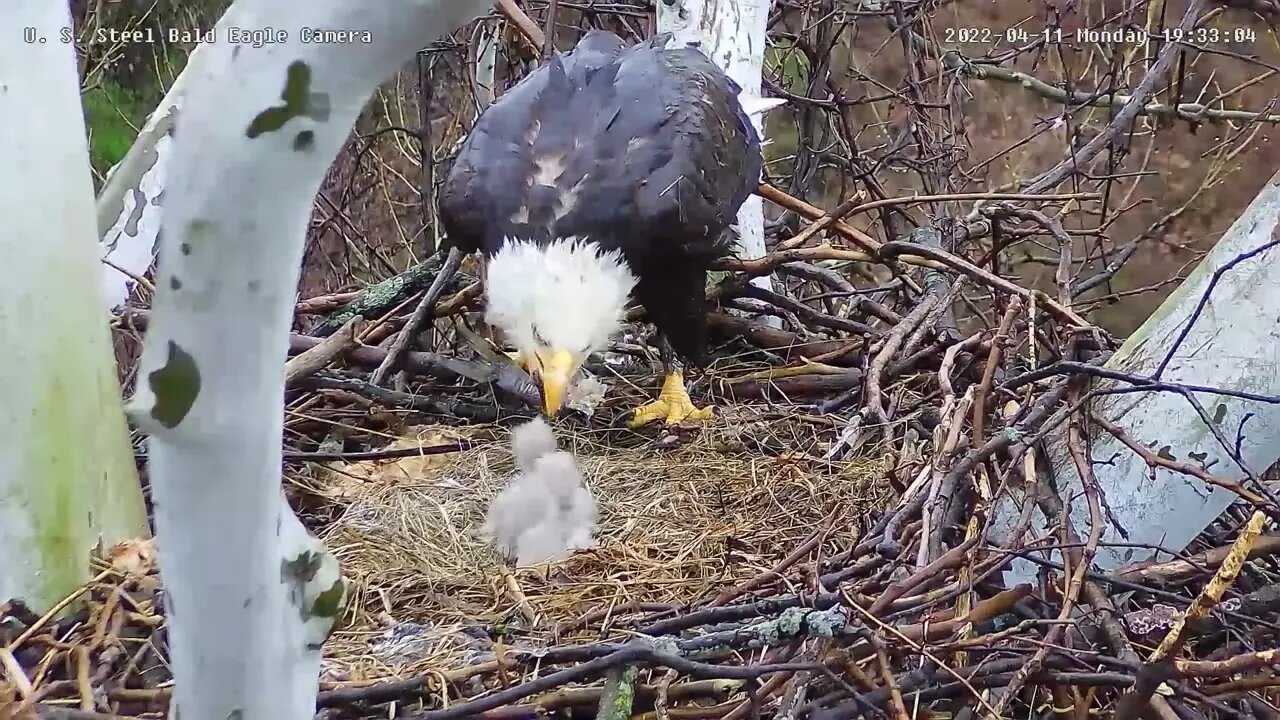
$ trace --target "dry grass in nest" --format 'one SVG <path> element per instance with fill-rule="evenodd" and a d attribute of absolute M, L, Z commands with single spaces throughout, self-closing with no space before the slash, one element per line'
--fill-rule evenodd
<path fill-rule="evenodd" d="M 730 408 L 733 419 L 720 419 L 677 450 L 664 451 L 648 446 L 629 450 L 605 445 L 599 432 L 556 430 L 562 447 L 575 453 L 599 505 L 598 547 L 558 562 L 507 572 L 499 555 L 479 533 L 489 501 L 504 488 L 513 470 L 507 431 L 495 428 L 421 428 L 392 447 L 427 446 L 455 441 L 463 435 L 479 441 L 478 447 L 460 453 L 330 467 L 303 483 L 341 508 L 336 520 L 321 532 L 327 546 L 336 553 L 354 586 L 348 622 L 329 642 L 330 667 L 350 679 L 381 677 L 408 667 L 390 668 L 369 653 L 370 642 L 389 618 L 426 624 L 441 633 L 466 625 L 513 627 L 546 640 L 557 623 L 571 622 L 589 611 L 616 607 L 628 602 L 686 604 L 754 577 L 779 563 L 833 511 L 843 518 L 858 517 L 888 498 L 871 485 L 880 469 L 865 461 L 830 463 L 799 455 L 770 456 L 742 447 L 743 433 L 752 430 L 757 441 L 762 425 L 747 408 Z M 817 443 L 815 426 L 795 419 L 770 422 L 769 429 L 792 445 L 801 432 Z M 437 646 L 429 660 L 437 669 L 463 662 L 461 650 Z M 835 527 L 826 540 L 826 550 L 855 540 L 857 528 Z"/>

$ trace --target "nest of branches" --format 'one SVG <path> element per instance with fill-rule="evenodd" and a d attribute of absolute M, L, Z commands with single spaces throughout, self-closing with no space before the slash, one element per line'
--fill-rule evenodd
<path fill-rule="evenodd" d="M 1266 517 L 1279 509 L 1266 485 L 1241 486 L 1137 443 L 1089 403 L 1094 378 L 1149 385 L 1100 368 L 1119 345 L 1097 317 L 1136 293 L 1168 286 L 1196 256 L 1174 236 L 1208 232 L 1191 220 L 1211 187 L 1214 222 L 1254 183 L 1230 168 L 1269 161 L 1261 127 L 1276 123 L 1273 63 L 1175 41 L 1134 48 L 1092 43 L 953 49 L 954 37 L 992 22 L 963 3 L 866 3 L 849 13 L 831 2 L 776 2 L 765 88 L 792 103 L 787 120 L 770 128 L 768 253 L 723 263 L 710 290 L 716 359 L 690 386 L 696 402 L 717 404 L 717 418 L 703 429 L 628 431 L 624 414 L 657 391 L 652 352 L 631 333 L 587 368 L 607 389 L 555 429 L 581 463 L 601 507 L 598 547 L 534 568 L 508 568 L 477 533 L 485 507 L 510 475 L 506 428 L 533 415 L 528 379 L 477 338 L 478 279 L 467 265 L 434 305 L 422 303 L 441 261 L 390 263 L 420 248 L 378 244 L 408 227 L 434 227 L 418 193 L 432 185 L 485 89 L 514 82 L 546 43 L 547 4 L 503 2 L 502 32 L 433 50 L 393 87 L 420 85 L 422 152 L 378 146 L 403 128 L 360 128 L 323 187 L 302 287 L 314 289 L 298 305 L 287 376 L 286 487 L 305 522 L 338 555 L 354 586 L 346 617 L 327 645 L 320 709 L 327 717 L 489 718 L 570 717 L 681 719 L 916 717 L 1274 718 L 1280 594 Z M 36 717 L 160 716 L 168 703 L 163 603 L 150 542 L 114 547 L 83 591 L 42 618 L 13 603 L 0 607 L 0 720 L 15 706 Z M 1151 467 L 1237 492 L 1243 500 L 1185 550 L 1115 572 L 1090 570 L 1107 504 L 1092 477 L 1089 438 L 1111 433 Z M 1166 4 L 1054 3 L 1036 20 L 1021 2 L 1000 4 L 1005 26 L 1076 32 L 1165 18 Z M 1265 35 L 1276 3 L 1194 0 L 1166 18 L 1182 34 L 1226 17 Z M 560 3 L 558 28 L 602 26 L 632 37 L 652 17 L 649 3 Z M 128 385 L 147 316 L 147 282 L 115 323 L 122 377 Z M 1081 478 L 1084 493 L 1064 496 L 1049 482 L 1051 442 Z M 1155 279 L 1116 280 L 1133 257 L 1169 268 Z M 1016 559 L 1040 568 L 1034 582 L 1009 584 L 1002 573 Z M 419 112 L 415 99 L 381 97 L 392 121 Z M 1216 124 L 1218 133 L 1166 133 L 1172 123 Z M 1082 506 L 1091 522 L 1077 528 L 1062 517 Z M 492 40 L 500 49 L 484 64 L 474 56 Z"/>
<path fill-rule="evenodd" d="M 342 509 L 323 536 L 358 589 L 350 625 L 331 640 L 330 673 L 354 680 L 465 664 L 496 628 L 504 628 L 510 642 L 537 647 L 556 642 L 594 639 L 599 629 L 581 618 L 583 608 L 599 610 L 601 620 L 631 607 L 676 610 L 754 578 L 806 543 L 815 552 L 832 552 L 852 539 L 848 524 L 835 525 L 835 517 L 857 517 L 874 508 L 874 464 L 852 461 L 817 467 L 803 460 L 735 450 L 714 433 L 668 452 L 610 446 L 600 433 L 568 432 L 561 443 L 576 455 L 600 508 L 598 546 L 557 563 L 511 571 L 479 532 L 487 506 L 514 472 L 505 443 L 483 442 L 462 453 L 325 468 L 309 485 Z M 371 646 L 368 632 L 380 632 Z"/>
<path fill-rule="evenodd" d="M 562 444 L 578 457 L 601 505 L 600 546 L 555 563 L 518 570 L 506 567 L 476 532 L 486 506 L 512 471 L 504 427 L 531 414 L 519 377 L 491 351 L 412 352 L 391 389 L 369 381 L 389 352 L 359 337 L 395 320 L 360 322 L 370 303 L 403 304 L 416 285 L 401 278 L 399 298 L 368 291 L 292 343 L 288 487 L 312 528 L 328 542 L 355 584 L 349 613 L 327 646 L 321 709 L 335 718 L 386 714 L 388 703 L 413 718 L 629 717 L 740 718 L 766 708 L 785 716 L 821 718 L 1025 713 L 1039 705 L 1161 717 L 1245 717 L 1268 706 L 1280 600 L 1267 559 L 1280 540 L 1262 533 L 1265 516 L 1243 505 L 1202 536 L 1200 555 L 1106 575 L 1085 570 L 1099 540 L 1062 523 L 1053 537 L 1038 538 L 1030 507 L 1056 519 L 1070 500 L 1102 513 L 1096 490 L 1066 500 L 1040 481 L 1038 446 L 1054 431 L 1082 458 L 1088 369 L 1107 357 L 1115 342 L 1052 297 L 986 273 L 930 242 L 937 232 L 925 228 L 905 242 L 882 244 L 879 257 L 900 284 L 878 296 L 838 295 L 836 310 L 800 300 L 834 274 L 815 263 L 848 249 L 778 250 L 762 260 L 732 263 L 713 291 L 723 304 L 784 316 L 783 328 L 737 314 L 717 313 L 718 361 L 694 384 L 696 397 L 721 407 L 716 421 L 698 430 L 627 431 L 621 419 L 656 383 L 639 345 L 625 337 L 595 369 L 615 375 L 599 403 L 557 425 Z M 26 685 L 8 690 L 53 714 L 61 703 L 143 717 L 165 708 L 163 610 L 149 544 L 120 545 L 86 594 L 93 601 L 68 619 L 36 618 L 11 608 L 2 660 L 21 670 Z M 473 283 L 464 277 L 443 301 L 439 333 L 474 339 L 464 322 Z M 963 290 L 984 290 L 1000 320 L 989 328 L 954 310 Z M 994 533 L 995 502 L 1004 492 L 1029 501 L 1012 529 Z M 1014 556 L 1041 564 L 1041 582 L 1007 587 L 1000 574 Z M 773 269 L 785 280 L 769 292 L 748 289 L 747 276 Z M 1046 347 L 1086 373 L 1044 373 Z M 1026 551 L 1047 542 L 1062 549 L 1062 564 Z M 299 308 L 328 307 L 320 298 Z"/>

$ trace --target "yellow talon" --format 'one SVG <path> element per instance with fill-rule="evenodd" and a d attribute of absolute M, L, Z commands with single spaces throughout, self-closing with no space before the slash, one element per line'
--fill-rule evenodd
<path fill-rule="evenodd" d="M 712 418 L 714 411 L 713 407 L 699 408 L 693 404 L 685 386 L 682 374 L 677 372 L 666 375 L 659 397 L 654 401 L 637 408 L 629 422 L 630 427 L 637 428 L 662 419 L 667 426 L 689 423 L 702 423 Z"/>

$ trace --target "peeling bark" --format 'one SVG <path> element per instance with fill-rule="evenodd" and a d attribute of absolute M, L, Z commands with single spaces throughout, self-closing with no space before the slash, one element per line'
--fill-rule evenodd
<path fill-rule="evenodd" d="M 135 283 L 134 276 L 143 276 L 154 262 L 160 225 L 168 159 L 172 146 L 173 128 L 181 106 L 182 93 L 192 66 L 197 65 L 207 46 L 201 42 L 189 55 L 185 66 L 155 110 L 151 113 L 125 157 L 109 173 L 97 200 L 97 218 L 101 241 L 101 257 L 110 262 L 102 266 L 104 288 L 109 309 L 116 309 L 125 303 Z M 226 37 L 227 20 L 225 15 L 213 28 L 213 37 Z"/>

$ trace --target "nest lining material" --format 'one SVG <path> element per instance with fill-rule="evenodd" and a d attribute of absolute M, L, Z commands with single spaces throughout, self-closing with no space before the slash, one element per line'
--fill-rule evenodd
<path fill-rule="evenodd" d="M 742 447 L 742 432 L 762 425 L 740 415 L 735 420 L 719 419 L 677 450 L 609 447 L 592 431 L 556 429 L 561 448 L 574 453 L 600 508 L 595 549 L 579 551 L 565 560 L 512 571 L 480 530 L 489 503 L 505 486 L 514 472 L 507 430 L 490 427 L 424 427 L 411 430 L 389 447 L 431 446 L 471 438 L 478 446 L 460 453 L 318 467 L 313 477 L 294 480 L 334 505 L 335 519 L 319 532 L 353 584 L 348 616 L 327 647 L 326 675 L 359 680 L 475 662 L 477 628 L 516 629 L 532 642 L 551 641 L 552 629 L 586 614 L 630 603 L 685 604 L 709 597 L 772 568 L 834 513 L 846 525 L 835 524 L 824 543 L 825 553 L 854 541 L 861 529 L 846 524 L 891 499 L 887 489 L 875 490 L 872 480 L 881 474 L 877 463 L 857 460 L 830 463 L 804 456 L 768 456 Z M 371 652 L 372 647 L 403 635 L 405 622 L 433 636 L 414 653 Z M 771 434 L 788 436 L 820 430 L 797 419 L 767 423 Z M 594 640 L 599 622 L 578 631 Z"/>

